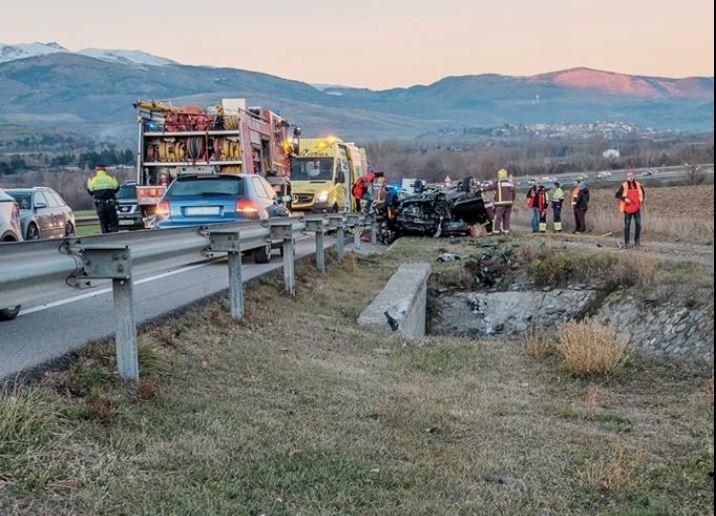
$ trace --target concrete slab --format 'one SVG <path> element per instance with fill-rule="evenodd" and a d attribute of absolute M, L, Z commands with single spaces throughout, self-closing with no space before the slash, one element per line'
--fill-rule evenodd
<path fill-rule="evenodd" d="M 431 272 L 431 266 L 427 263 L 407 263 L 401 265 L 393 275 L 382 290 L 361 314 L 358 319 L 359 326 L 375 331 L 396 331 L 407 337 L 420 337 L 425 335 L 426 320 L 427 282 Z"/>

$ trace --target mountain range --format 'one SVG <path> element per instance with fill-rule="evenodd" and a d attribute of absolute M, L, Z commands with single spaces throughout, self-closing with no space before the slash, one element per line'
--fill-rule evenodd
<path fill-rule="evenodd" d="M 368 89 L 329 85 L 315 85 L 248 70 L 203 66 L 191 66 L 136 50 L 85 49 L 74 53 L 57 43 L 33 43 L 18 45 L 0 45 L 0 120 L 17 124 L 62 127 L 101 138 L 132 142 L 135 119 L 131 103 L 141 98 L 171 100 L 176 104 L 186 103 L 212 105 L 222 98 L 246 97 L 250 105 L 266 105 L 301 126 L 306 134 L 333 132 L 347 138 L 360 140 L 413 137 L 427 132 L 467 127 L 491 127 L 503 124 L 550 122 L 573 123 L 604 121 L 620 121 L 663 129 L 694 131 L 713 131 L 713 77 L 665 78 L 622 74 L 585 68 L 578 68 L 531 76 L 512 76 L 489 74 L 447 77 L 432 84 L 376 91 Z"/>

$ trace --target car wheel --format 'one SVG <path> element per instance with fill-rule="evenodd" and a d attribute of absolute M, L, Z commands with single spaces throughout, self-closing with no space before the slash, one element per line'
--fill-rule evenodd
<path fill-rule="evenodd" d="M 254 262 L 258 264 L 262 264 L 269 263 L 271 259 L 271 244 L 267 245 L 267 246 L 253 250 L 253 256 Z"/>
<path fill-rule="evenodd" d="M 36 224 L 32 223 L 28 226 L 26 233 L 26 240 L 33 240 L 38 239 L 40 238 L 40 234 L 39 229 Z"/>
<path fill-rule="evenodd" d="M 18 305 L 13 308 L 0 309 L 0 321 L 8 321 L 13 319 L 17 317 L 20 311 L 21 307 L 22 306 Z"/>
<path fill-rule="evenodd" d="M 72 223 L 70 222 L 68 222 L 65 227 L 65 237 L 73 236 L 75 232 L 75 229 Z"/>

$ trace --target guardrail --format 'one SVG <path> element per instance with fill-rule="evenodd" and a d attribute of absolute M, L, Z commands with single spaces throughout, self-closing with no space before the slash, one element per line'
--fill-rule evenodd
<path fill-rule="evenodd" d="M 96 216 L 85 216 L 81 217 L 75 217 L 75 226 L 77 227 L 86 226 L 99 225 L 99 218 Z"/>
<path fill-rule="evenodd" d="M 366 217 L 353 213 L 307 215 L 302 218 L 275 218 L 268 221 L 118 233 L 50 240 L 0 244 L 0 302 L 3 307 L 13 307 L 40 298 L 61 294 L 67 291 L 89 288 L 94 280 L 111 280 L 112 286 L 116 328 L 115 337 L 118 374 L 124 379 L 137 380 L 139 376 L 136 321 L 134 311 L 133 278 L 138 275 L 166 268 L 170 265 L 177 267 L 210 260 L 223 255 L 228 255 L 229 294 L 231 316 L 238 320 L 244 316 L 244 289 L 241 271 L 242 253 L 266 246 L 281 245 L 283 258 L 282 264 L 285 288 L 289 295 L 295 294 L 294 244 L 297 236 L 303 233 L 312 233 L 316 241 L 316 269 L 323 273 L 326 267 L 324 237 L 329 230 L 337 233 L 336 249 L 339 261 L 345 258 L 345 231 L 352 228 L 354 232 L 354 246 L 359 249 L 364 228 L 370 227 L 371 241 L 376 243 L 376 222 L 374 217 Z"/>

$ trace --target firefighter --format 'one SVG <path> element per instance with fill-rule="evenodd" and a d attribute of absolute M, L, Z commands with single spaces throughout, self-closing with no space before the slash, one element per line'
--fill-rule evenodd
<path fill-rule="evenodd" d="M 642 230 L 641 217 L 641 209 L 644 205 L 645 193 L 643 186 L 635 177 L 634 172 L 627 172 L 626 180 L 620 187 L 616 193 L 616 197 L 619 201 L 619 206 L 620 212 L 624 214 L 624 238 L 625 248 L 628 248 L 630 244 L 631 225 L 633 220 L 635 226 L 634 237 L 634 242 L 636 247 L 640 246 L 641 228 Z"/>
<path fill-rule="evenodd" d="M 555 232 L 562 232 L 561 212 L 565 197 L 564 192 L 559 182 L 555 182 L 554 185 L 555 189 L 553 193 L 551 202 L 553 214 L 553 228 Z"/>
<path fill-rule="evenodd" d="M 373 172 L 369 172 L 364 176 L 360 176 L 353 185 L 351 191 L 356 203 L 356 211 L 360 213 L 361 211 L 361 201 L 366 200 L 366 205 L 363 209 L 367 214 L 370 210 L 373 201 L 372 188 L 372 184 L 375 178 L 375 174 Z"/>
<path fill-rule="evenodd" d="M 532 209 L 531 228 L 533 233 L 542 232 L 540 233 L 545 233 L 547 229 L 547 210 L 549 201 L 549 197 L 546 189 L 542 184 L 538 178 L 527 194 L 527 206 Z"/>
<path fill-rule="evenodd" d="M 119 188 L 119 183 L 115 178 L 107 174 L 106 169 L 104 165 L 97 165 L 94 176 L 88 178 L 87 185 L 87 190 L 89 194 L 93 196 L 96 210 L 101 227 L 102 233 L 118 232 L 118 220 L 116 202 L 116 193 Z"/>
<path fill-rule="evenodd" d="M 512 208 L 515 196 L 515 190 L 513 181 L 509 177 L 508 172 L 505 168 L 498 170 L 497 181 L 487 188 L 495 192 L 493 201 L 494 209 L 493 234 L 498 234 L 509 235 Z"/>
<path fill-rule="evenodd" d="M 578 181 L 574 181 L 573 186 L 571 192 L 571 207 L 573 211 L 575 229 L 574 233 L 579 226 L 579 220 L 577 216 L 577 212 L 575 208 L 579 194 L 579 187 L 580 181 L 576 180 Z"/>

